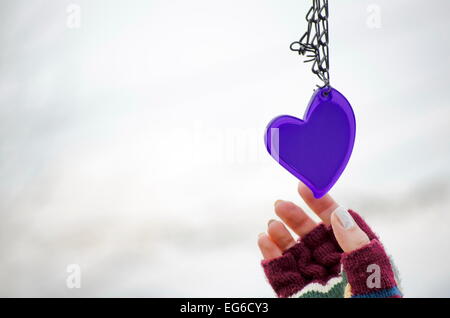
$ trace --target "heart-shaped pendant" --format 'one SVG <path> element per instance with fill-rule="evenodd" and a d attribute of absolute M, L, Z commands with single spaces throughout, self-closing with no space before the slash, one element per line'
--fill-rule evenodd
<path fill-rule="evenodd" d="M 310 101 L 303 120 L 287 115 L 277 117 L 270 122 L 266 130 L 265 143 L 268 151 L 277 162 L 311 189 L 316 198 L 320 198 L 330 190 L 342 174 L 348 162 L 352 152 L 355 138 L 356 126 L 355 117 L 350 104 L 342 94 L 333 88 L 326 87 L 316 90 Z"/>

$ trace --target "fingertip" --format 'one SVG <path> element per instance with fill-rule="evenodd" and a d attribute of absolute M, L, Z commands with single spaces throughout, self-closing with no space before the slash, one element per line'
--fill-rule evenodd
<path fill-rule="evenodd" d="M 267 234 L 265 233 L 262 233 L 258 234 L 258 236 L 257 243 L 260 249 L 262 249 L 266 244 L 265 240 L 268 238 Z"/>
<path fill-rule="evenodd" d="M 277 201 L 275 208 L 275 212 L 277 216 L 281 218 L 297 235 L 302 236 L 308 233 L 316 226 L 316 222 L 315 222 L 303 211 L 304 210 L 295 204 L 295 203 L 287 201 Z"/>
<path fill-rule="evenodd" d="M 276 200 L 274 203 L 274 207 L 275 207 L 279 204 L 285 201 L 281 200 Z"/>
<path fill-rule="evenodd" d="M 280 217 L 280 212 L 282 215 L 283 211 L 285 211 L 290 210 L 296 208 L 296 206 L 293 202 L 281 200 L 277 200 L 275 203 L 275 211 L 276 215 Z"/>
<path fill-rule="evenodd" d="M 281 250 L 278 247 L 270 238 L 266 233 L 259 233 L 257 243 L 261 252 L 263 256 L 264 260 L 267 260 L 275 258 L 280 257 L 282 254 Z"/>
<path fill-rule="evenodd" d="M 298 186 L 298 191 L 301 195 L 302 193 L 306 195 L 308 195 L 306 194 L 312 195 L 312 192 L 303 182 L 299 181 Z"/>
<path fill-rule="evenodd" d="M 333 231 L 335 237 L 340 246 L 344 252 L 348 253 L 358 249 L 362 247 L 370 242 L 370 240 L 366 233 L 361 229 L 346 209 L 339 207 L 333 211 L 330 218 Z"/>

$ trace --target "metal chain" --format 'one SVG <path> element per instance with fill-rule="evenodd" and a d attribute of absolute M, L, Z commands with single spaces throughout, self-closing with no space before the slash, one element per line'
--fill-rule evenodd
<path fill-rule="evenodd" d="M 312 68 L 312 72 L 317 75 L 324 84 L 322 87 L 328 87 L 330 82 L 329 67 L 329 51 L 328 46 L 329 42 L 328 29 L 328 0 L 312 0 L 312 6 L 306 16 L 306 20 L 308 23 L 308 29 L 300 39 L 299 41 L 294 42 L 290 45 L 290 49 L 299 53 L 299 55 L 306 55 L 305 63 L 313 62 Z"/>

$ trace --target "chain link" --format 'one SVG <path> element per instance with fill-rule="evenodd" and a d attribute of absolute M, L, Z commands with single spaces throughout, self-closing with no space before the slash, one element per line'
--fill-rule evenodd
<path fill-rule="evenodd" d="M 328 87 L 330 82 L 329 67 L 329 50 L 328 46 L 329 42 L 328 27 L 328 18 L 329 14 L 328 9 L 328 0 L 312 0 L 312 6 L 306 16 L 306 20 L 308 23 L 308 29 L 300 39 L 300 40 L 292 43 L 290 47 L 291 51 L 296 51 L 300 55 L 306 56 L 305 63 L 312 62 L 312 72 L 317 75 L 324 84 L 325 85 L 317 87 Z"/>

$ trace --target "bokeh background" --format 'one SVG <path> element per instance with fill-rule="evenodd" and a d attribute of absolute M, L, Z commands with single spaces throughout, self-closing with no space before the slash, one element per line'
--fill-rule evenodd
<path fill-rule="evenodd" d="M 266 230 L 266 221 L 273 216 L 273 202 L 277 199 L 291 200 L 306 208 L 296 193 L 297 181 L 264 152 L 263 135 L 267 122 L 279 113 L 302 116 L 317 81 L 299 55 L 289 51 L 289 44 L 300 37 L 307 27 L 304 18 L 311 1 L 291 0 L 121 0 L 0 0 L 0 296 L 78 297 L 82 296 L 195 297 L 273 297 L 259 266 L 260 254 L 256 246 L 257 234 Z M 343 205 L 358 210 L 377 231 L 400 269 L 404 293 L 410 297 L 450 297 L 450 213 L 449 37 L 449 0 L 330 1 L 331 84 L 349 98 L 357 117 L 357 138 L 353 155 L 344 174 L 330 193 Z M 78 264 L 81 269 L 81 289 L 69 289 L 66 285 L 68 264 Z"/>

